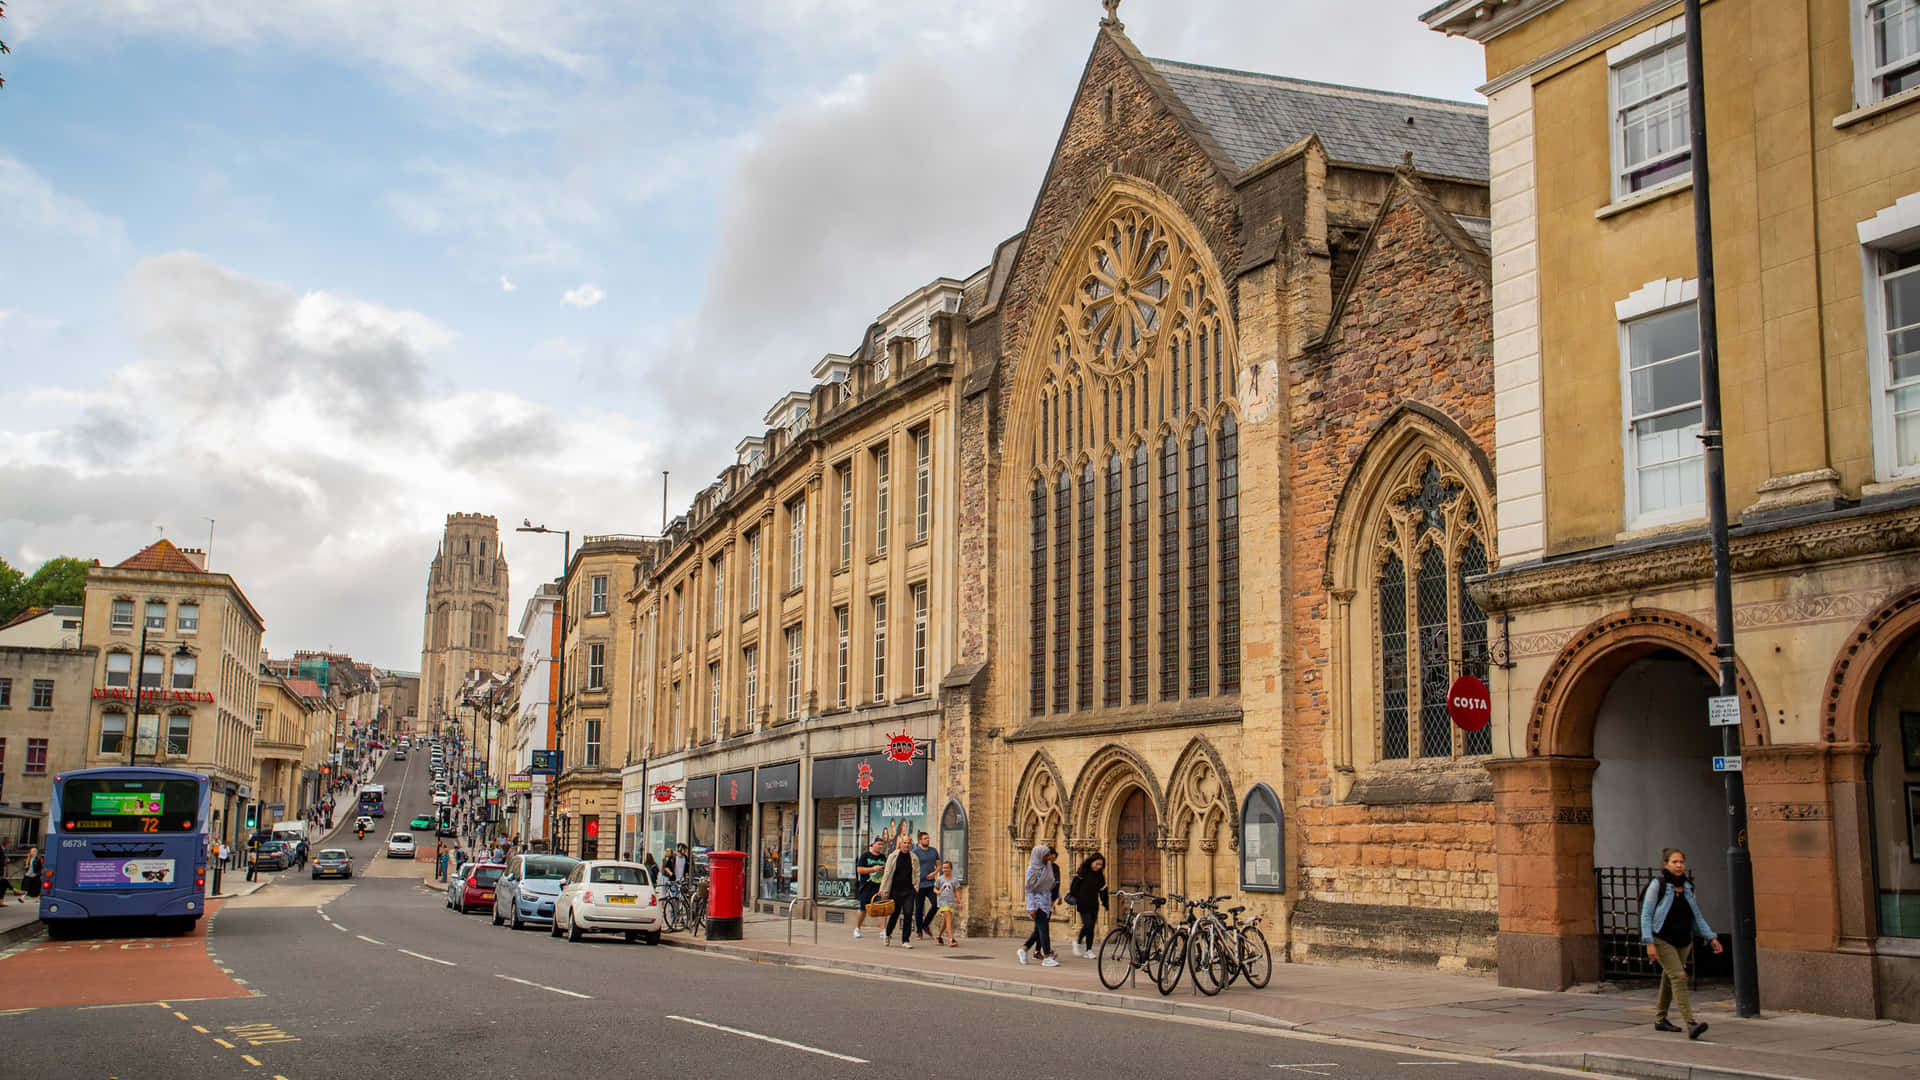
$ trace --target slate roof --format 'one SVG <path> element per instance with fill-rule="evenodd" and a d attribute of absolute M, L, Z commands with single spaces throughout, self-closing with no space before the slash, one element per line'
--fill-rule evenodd
<path fill-rule="evenodd" d="M 1467 234 L 1484 253 L 1491 254 L 1491 218 L 1460 215 L 1452 215 Z"/>
<path fill-rule="evenodd" d="M 1331 160 L 1390 168 L 1400 165 L 1405 151 L 1412 151 L 1415 168 L 1425 173 L 1485 182 L 1489 175 L 1486 109 L 1481 105 L 1156 59 L 1148 60 L 1241 171 L 1308 136 L 1317 133 Z"/>
<path fill-rule="evenodd" d="M 117 568 L 190 573 L 197 574 L 205 572 L 169 541 L 163 538 L 117 565 Z"/>

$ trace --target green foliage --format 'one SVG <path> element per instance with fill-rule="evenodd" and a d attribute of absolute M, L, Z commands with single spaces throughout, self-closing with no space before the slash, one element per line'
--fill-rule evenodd
<path fill-rule="evenodd" d="M 8 622 L 28 606 L 25 600 L 24 575 L 8 563 L 4 558 L 0 558 L 0 625 Z"/>
<path fill-rule="evenodd" d="M 8 622 L 30 607 L 49 607 L 57 605 L 80 605 L 83 600 L 88 563 L 76 558 L 63 556 L 47 560 L 31 577 L 27 577 L 0 557 L 0 624 Z"/>

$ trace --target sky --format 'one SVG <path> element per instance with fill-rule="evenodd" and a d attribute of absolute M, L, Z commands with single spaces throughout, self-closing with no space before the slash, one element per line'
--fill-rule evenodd
<path fill-rule="evenodd" d="M 14 0 L 1 22 L 0 93 L 0 557 L 28 572 L 56 554 L 116 562 L 161 536 L 205 548 L 264 614 L 271 653 L 324 647 L 388 668 L 417 669 L 427 571 L 448 513 L 479 512 L 585 534 L 658 532 L 663 469 L 676 515 L 824 353 L 850 351 L 876 314 L 935 276 L 967 277 L 1024 224 L 1103 13 L 1098 0 L 380 0 Z M 1149 56 L 1472 101 L 1484 76 L 1479 46 L 1431 33 L 1416 18 L 1433 0 L 1124 0 L 1126 34 Z M 561 572 L 560 538 L 504 533 L 516 618 L 537 583 Z"/>

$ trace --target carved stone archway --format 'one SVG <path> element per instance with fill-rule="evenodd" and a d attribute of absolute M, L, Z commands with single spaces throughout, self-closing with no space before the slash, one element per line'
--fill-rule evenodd
<path fill-rule="evenodd" d="M 1203 736 L 1195 736 L 1184 749 L 1173 770 L 1165 802 L 1169 816 L 1162 823 L 1168 839 L 1181 842 L 1177 851 L 1171 844 L 1167 860 L 1170 885 L 1190 895 L 1204 892 L 1209 895 L 1233 888 L 1222 877 L 1214 859 L 1223 845 L 1228 852 L 1239 851 L 1237 801 L 1229 773 L 1215 747 Z M 1202 858 L 1194 864 L 1190 842 L 1197 824 Z"/>

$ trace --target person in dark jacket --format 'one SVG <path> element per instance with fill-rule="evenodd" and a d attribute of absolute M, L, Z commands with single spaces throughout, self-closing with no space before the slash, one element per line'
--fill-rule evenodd
<path fill-rule="evenodd" d="M 1709 1026 L 1693 1019 L 1687 983 L 1686 966 L 1696 933 L 1703 940 L 1710 942 L 1713 953 L 1720 954 L 1724 948 L 1696 905 L 1693 884 L 1687 877 L 1685 854 L 1679 848 L 1663 849 L 1663 869 L 1644 894 L 1641 910 L 1641 937 L 1649 957 L 1661 968 L 1661 981 L 1656 1006 L 1656 1030 L 1674 1032 L 1684 1030 L 1668 1021 L 1669 1005 L 1678 1005 L 1689 1039 L 1698 1039 Z"/>
<path fill-rule="evenodd" d="M 884 944 L 891 944 L 891 935 L 896 925 L 901 926 L 903 947 L 913 948 L 912 940 L 917 924 L 916 903 L 921 875 L 918 858 L 913 849 L 912 839 L 903 831 L 896 841 L 896 849 L 889 857 L 880 881 L 880 893 L 894 902 L 895 908 L 886 925 L 883 937 Z"/>
<path fill-rule="evenodd" d="M 1067 895 L 1079 916 L 1080 926 L 1073 947 L 1075 956 L 1095 956 L 1094 932 L 1099 910 L 1110 908 L 1110 898 L 1104 873 L 1105 859 L 1100 853 L 1096 852 L 1084 859 L 1070 880 Z"/>

